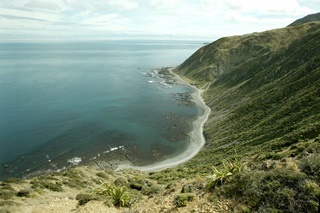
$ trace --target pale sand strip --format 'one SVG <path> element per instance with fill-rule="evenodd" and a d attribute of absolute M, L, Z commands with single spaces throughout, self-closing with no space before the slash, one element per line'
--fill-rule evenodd
<path fill-rule="evenodd" d="M 211 111 L 209 107 L 205 103 L 201 95 L 205 91 L 194 86 L 189 84 L 176 74 L 172 72 L 175 77 L 175 80 L 180 84 L 184 84 L 188 85 L 194 89 L 194 91 L 191 95 L 194 102 L 203 110 L 203 114 L 197 117 L 197 118 L 193 123 L 193 130 L 190 135 L 190 140 L 188 148 L 184 152 L 179 155 L 169 159 L 149 165 L 145 166 L 134 166 L 127 164 L 122 164 L 118 166 L 116 170 L 130 169 L 128 168 L 144 171 L 157 171 L 165 169 L 174 167 L 187 161 L 194 157 L 201 149 L 205 143 L 205 139 L 203 135 L 203 129 L 205 122 L 206 122 Z"/>

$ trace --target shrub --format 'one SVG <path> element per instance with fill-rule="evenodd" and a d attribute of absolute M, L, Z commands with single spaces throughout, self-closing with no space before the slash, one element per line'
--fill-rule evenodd
<path fill-rule="evenodd" d="M 114 205 L 117 206 L 129 206 L 131 197 L 129 193 L 129 192 L 126 191 L 124 186 L 119 186 L 109 185 L 105 183 L 103 183 L 99 188 L 95 189 L 94 193 L 102 195 L 108 195 L 112 197 Z"/>
<path fill-rule="evenodd" d="M 9 206 L 7 207 L 12 206 L 18 206 L 22 204 L 9 200 L 6 200 L 2 201 L 0 199 L 0 206 Z"/>
<path fill-rule="evenodd" d="M 144 195 L 151 196 L 154 194 L 157 194 L 161 192 L 163 188 L 155 184 L 151 181 L 147 179 L 137 176 L 134 177 L 129 179 L 128 180 L 128 184 L 127 184 L 130 188 L 138 191 L 142 194 Z"/>
<path fill-rule="evenodd" d="M 225 183 L 229 181 L 231 176 L 236 174 L 244 170 L 245 169 L 245 165 L 236 160 L 234 162 L 228 161 L 222 162 L 223 166 L 220 170 L 217 168 L 213 166 L 213 174 L 206 177 L 210 180 L 209 181 L 207 185 L 207 189 L 213 189 L 217 186 L 220 186 Z"/>
<path fill-rule="evenodd" d="M 53 183 L 51 182 L 36 180 L 34 180 L 30 182 L 33 185 L 31 186 L 33 189 L 37 189 L 39 188 L 43 189 L 44 188 L 48 189 L 52 191 L 59 192 L 63 192 L 63 188 L 61 186 L 62 184 L 58 182 Z"/>
<path fill-rule="evenodd" d="M 3 190 L 14 190 L 10 184 L 6 183 L 1 183 L 0 185 L 0 189 Z"/>
<path fill-rule="evenodd" d="M 15 195 L 15 191 L 1 190 L 0 191 L 0 199 L 4 200 L 8 200 Z"/>
<path fill-rule="evenodd" d="M 138 183 L 132 183 L 131 185 L 130 183 L 130 188 L 133 189 L 140 191 L 141 191 L 143 187 L 142 184 Z"/>
<path fill-rule="evenodd" d="M 301 159 L 300 168 L 303 172 L 309 176 L 313 177 L 319 184 L 320 182 L 320 154 L 314 154 L 307 156 Z"/>
<path fill-rule="evenodd" d="M 71 169 L 65 170 L 62 174 L 62 175 L 67 178 L 63 181 L 63 183 L 71 188 L 81 189 L 84 188 L 89 187 L 87 186 L 92 185 L 92 182 L 88 182 L 85 177 L 86 177 L 83 172 L 78 170 L 74 168 Z"/>
<path fill-rule="evenodd" d="M 84 176 L 83 172 L 80 171 L 76 169 L 71 168 L 73 169 L 69 169 L 63 172 L 62 175 L 71 179 L 78 179 L 83 177 Z"/>
<path fill-rule="evenodd" d="M 250 171 L 239 173 L 231 180 L 229 184 L 226 184 L 219 188 L 216 193 L 226 197 L 235 199 L 240 203 L 249 206 L 253 211 L 264 212 L 317 212 L 319 190 L 319 186 L 314 182 L 310 180 L 307 180 L 307 176 L 299 171 L 285 168 L 276 168 L 268 171 Z"/>
<path fill-rule="evenodd" d="M 175 196 L 174 201 L 173 199 L 173 203 L 176 207 L 180 207 L 187 206 L 188 203 L 194 200 L 194 197 L 195 195 L 191 193 L 182 193 L 180 194 Z"/>
<path fill-rule="evenodd" d="M 194 185 L 189 183 L 189 184 L 184 185 L 181 190 L 181 193 L 192 193 L 196 190 L 195 189 Z"/>
<path fill-rule="evenodd" d="M 144 187 L 142 191 L 142 194 L 147 196 L 151 196 L 155 194 L 159 194 L 163 189 L 161 186 L 155 185 L 153 185 L 149 187 Z"/>
<path fill-rule="evenodd" d="M 15 196 L 20 197 L 30 197 L 30 195 L 31 191 L 29 190 L 21 190 L 15 194 L 17 195 Z"/>
<path fill-rule="evenodd" d="M 106 173 L 102 172 L 100 172 L 96 173 L 97 176 L 105 179 L 108 179 L 108 175 Z"/>
<path fill-rule="evenodd" d="M 127 179 L 123 178 L 124 177 L 120 177 L 114 181 L 114 185 L 118 186 L 122 186 L 127 184 Z"/>
<path fill-rule="evenodd" d="M 12 177 L 13 178 L 9 178 L 1 182 L 6 183 L 16 183 L 17 184 L 22 182 L 22 180 L 21 179 Z"/>
<path fill-rule="evenodd" d="M 76 200 L 78 200 L 78 204 L 79 206 L 84 205 L 90 201 L 93 200 L 98 200 L 96 196 L 91 194 L 83 194 L 81 193 L 76 196 Z"/>

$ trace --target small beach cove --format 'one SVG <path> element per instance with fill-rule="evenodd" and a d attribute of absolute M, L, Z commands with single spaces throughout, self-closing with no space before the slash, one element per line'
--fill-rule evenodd
<path fill-rule="evenodd" d="M 192 100 L 197 106 L 201 108 L 202 114 L 197 117 L 192 123 L 193 129 L 189 135 L 189 142 L 188 146 L 184 152 L 174 157 L 152 164 L 144 166 L 138 166 L 132 165 L 131 162 L 119 164 L 115 170 L 133 169 L 150 172 L 153 171 L 159 171 L 164 169 L 171 168 L 175 167 L 193 158 L 201 149 L 205 145 L 205 140 L 203 132 L 204 125 L 208 118 L 211 110 L 205 103 L 202 97 L 202 94 L 205 90 L 196 87 L 190 84 L 179 76 L 179 75 L 175 73 L 173 68 L 166 68 L 167 74 L 172 78 L 175 83 L 180 84 L 186 85 L 192 88 L 194 90 L 191 94 Z"/>

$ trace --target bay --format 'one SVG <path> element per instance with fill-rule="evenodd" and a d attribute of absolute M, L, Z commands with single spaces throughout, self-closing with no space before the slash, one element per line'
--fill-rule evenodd
<path fill-rule="evenodd" d="M 36 171 L 49 169 L 54 170 L 63 168 L 73 163 L 72 159 L 81 159 L 81 163 L 95 159 L 119 148 L 125 150 L 130 157 L 141 163 L 151 163 L 182 153 L 188 143 L 188 138 L 180 133 L 190 131 L 190 121 L 201 112 L 197 106 L 181 104 L 175 95 L 192 92 L 188 86 L 176 84 L 168 85 L 157 73 L 158 68 L 169 66 L 175 67 L 181 63 L 203 44 L 199 41 L 175 41 L 123 40 L 118 41 L 49 42 L 15 43 L 0 43 L 0 179 L 15 176 L 20 177 Z"/>

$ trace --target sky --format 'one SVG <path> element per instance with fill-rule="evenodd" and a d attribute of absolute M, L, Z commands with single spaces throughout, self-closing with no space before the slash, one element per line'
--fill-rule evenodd
<path fill-rule="evenodd" d="M 0 40 L 14 40 L 62 39 L 66 40 L 97 39 L 123 39 L 130 38 L 137 39 L 141 38 L 174 39 L 213 40 L 226 36 L 239 35 L 284 27 L 296 20 L 310 14 L 320 12 L 320 0 L 0 0 Z"/>

